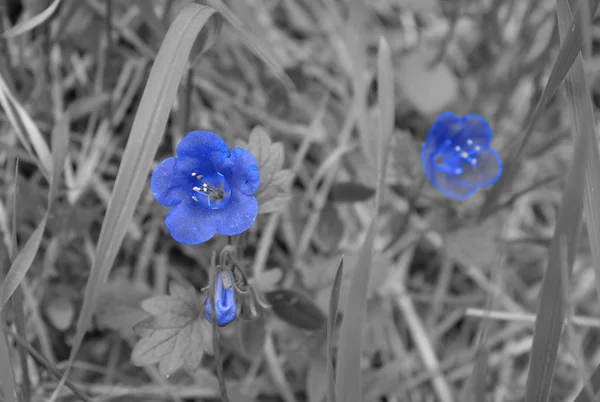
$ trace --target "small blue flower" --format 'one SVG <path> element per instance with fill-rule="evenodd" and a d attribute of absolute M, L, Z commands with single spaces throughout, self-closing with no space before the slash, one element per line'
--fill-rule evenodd
<path fill-rule="evenodd" d="M 249 229 L 254 222 L 258 212 L 258 202 L 253 195 L 259 187 L 260 175 L 256 159 L 249 151 L 239 148 L 228 149 L 227 144 L 217 135 L 208 131 L 192 131 L 184 137 L 177 147 L 177 157 L 170 157 L 161 162 L 152 173 L 151 187 L 157 201 L 166 207 L 174 207 L 168 212 L 165 222 L 168 230 L 174 239 L 183 244 L 197 244 L 205 242 L 210 239 L 217 233 L 228 236 L 237 235 Z"/>
<path fill-rule="evenodd" d="M 233 286 L 233 279 L 230 271 L 222 271 L 217 274 L 215 289 L 215 302 L 217 321 L 218 326 L 221 327 L 225 326 L 233 321 L 237 316 L 237 309 L 235 293 L 235 289 Z M 209 296 L 206 302 L 206 317 L 209 322 L 211 322 L 211 300 Z M 224 285 L 223 280 L 224 275 L 226 284 Z"/>
<path fill-rule="evenodd" d="M 495 183 L 501 175 L 503 170 L 502 163 L 498 154 L 491 146 L 492 134 L 492 129 L 485 119 L 478 115 L 474 114 L 458 117 L 449 111 L 440 115 L 429 132 L 425 143 L 422 149 L 422 161 L 426 176 L 435 187 L 448 196 L 461 200 L 465 200 L 475 193 L 477 189 L 487 187 Z"/>

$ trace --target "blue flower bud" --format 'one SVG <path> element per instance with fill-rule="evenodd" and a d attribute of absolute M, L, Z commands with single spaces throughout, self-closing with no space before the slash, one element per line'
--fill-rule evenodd
<path fill-rule="evenodd" d="M 215 302 L 217 321 L 218 326 L 221 327 L 225 326 L 233 321 L 237 316 L 237 310 L 235 290 L 233 286 L 233 278 L 230 271 L 222 271 L 216 276 L 215 291 Z M 206 303 L 206 317 L 209 322 L 211 322 L 211 300 L 208 296 Z"/>

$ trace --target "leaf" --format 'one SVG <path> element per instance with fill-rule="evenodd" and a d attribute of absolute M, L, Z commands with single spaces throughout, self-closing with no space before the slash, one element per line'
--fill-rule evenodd
<path fill-rule="evenodd" d="M 335 330 L 337 322 L 338 305 L 339 301 L 344 262 L 344 257 L 342 256 L 339 264 L 331 291 L 329 306 L 329 313 L 327 323 L 326 356 L 326 380 L 328 385 L 327 390 L 327 397 L 328 402 L 335 402 L 336 400 L 334 371 L 333 358 L 333 334 Z"/>
<path fill-rule="evenodd" d="M 65 331 L 71 327 L 75 313 L 71 299 L 65 296 L 58 296 L 50 301 L 45 307 L 48 318 L 51 324 L 59 331 Z"/>
<path fill-rule="evenodd" d="M 338 213 L 337 208 L 334 204 L 327 202 L 325 205 L 321 213 L 321 217 L 317 225 L 316 232 L 315 230 L 316 243 L 324 252 L 335 250 L 342 239 L 344 232 L 344 225 Z"/>
<path fill-rule="evenodd" d="M 159 363 L 159 372 L 165 377 L 169 376 L 182 367 L 191 370 L 195 370 L 200 366 L 203 353 L 211 351 L 211 344 L 210 325 L 206 319 L 200 298 L 193 287 L 186 290 L 180 286 L 172 283 L 170 296 L 159 296 L 144 300 L 142 304 L 143 310 L 153 315 L 134 326 L 134 330 L 142 336 L 134 348 L 131 358 L 134 365 L 141 366 Z"/>
<path fill-rule="evenodd" d="M 325 315 L 321 310 L 309 297 L 302 293 L 292 289 L 278 289 L 264 294 L 269 304 L 270 303 L 275 314 L 283 320 L 294 326 L 302 329 L 315 331 L 321 328 L 325 325 L 327 319 Z"/>
<path fill-rule="evenodd" d="M 265 214 L 279 211 L 291 198 L 290 184 L 294 177 L 294 173 L 290 170 L 280 170 L 275 173 L 272 181 L 268 189 L 257 197 L 259 204 L 259 214 Z"/>
<path fill-rule="evenodd" d="M 272 143 L 270 138 L 262 127 L 256 126 L 252 131 L 246 148 L 254 155 L 257 160 L 260 173 L 260 185 L 255 195 L 259 203 L 259 214 L 269 213 L 278 211 L 290 198 L 290 192 L 289 187 L 290 183 L 293 178 L 293 173 L 289 170 L 282 170 L 284 162 L 284 149 L 282 143 Z"/>
<path fill-rule="evenodd" d="M 330 200 L 334 202 L 343 203 L 350 202 L 348 203 L 364 201 L 371 198 L 375 193 L 375 189 L 356 182 L 343 182 L 332 185 L 329 196 Z"/>
<path fill-rule="evenodd" d="M 125 338 L 134 335 L 133 326 L 150 316 L 141 308 L 140 303 L 145 299 L 151 296 L 151 291 L 147 287 L 138 285 L 126 279 L 119 279 L 108 283 L 101 289 L 99 299 L 99 306 L 96 312 L 96 318 L 98 325 L 102 328 L 109 328 L 120 332 Z"/>
<path fill-rule="evenodd" d="M 376 201 L 372 220 L 367 231 L 365 239 L 358 256 L 358 260 L 353 273 L 350 286 L 350 291 L 346 304 L 344 319 L 341 324 L 336 372 L 336 395 L 338 400 L 351 402 L 362 400 L 362 386 L 361 363 L 363 347 L 362 336 L 368 298 L 368 291 L 373 262 L 374 244 L 376 232 L 378 212 L 382 203 L 384 182 L 387 165 L 392 132 L 394 125 L 394 106 L 395 102 L 393 68 L 389 46 L 385 38 L 381 37 L 379 43 L 377 62 L 378 68 L 378 104 L 380 111 L 379 131 L 377 131 L 378 167 L 377 178 Z"/>
<path fill-rule="evenodd" d="M 238 341 L 244 354 L 248 357 L 252 358 L 262 355 L 266 338 L 266 324 L 264 315 L 260 315 L 256 320 L 248 321 L 238 320 L 237 333 L 238 337 Z"/>
<path fill-rule="evenodd" d="M 589 90 L 586 82 L 583 61 L 578 48 L 573 67 L 567 75 L 566 85 L 575 146 L 573 160 L 562 196 L 562 203 L 551 244 L 548 251 L 547 266 L 540 292 L 540 300 L 536 318 L 526 386 L 525 401 L 545 402 L 549 398 L 556 359 L 565 317 L 565 301 L 562 295 L 564 278 L 570 278 L 578 243 L 584 205 L 584 195 L 586 168 L 592 147 L 596 147 L 595 140 L 596 132 Z M 557 1 L 557 9 L 559 21 L 559 32 L 562 43 L 561 48 L 565 45 L 569 34 L 567 27 L 572 26 L 570 22 L 572 17 L 567 1 Z M 564 257 L 560 241 L 566 239 L 566 257 Z M 569 271 L 563 272 L 563 267 Z"/>
<path fill-rule="evenodd" d="M 440 111 L 452 101 L 458 95 L 458 86 L 456 78 L 446 64 L 440 63 L 430 68 L 429 64 L 434 56 L 435 50 L 427 48 L 419 48 L 403 58 L 399 69 L 400 85 L 402 89 L 402 93 L 423 114 L 428 115 L 436 113 Z"/>
<path fill-rule="evenodd" d="M 306 386 L 309 402 L 322 402 L 325 397 L 327 390 L 327 360 L 322 356 L 312 356 L 308 366 L 308 372 L 306 378 Z"/>

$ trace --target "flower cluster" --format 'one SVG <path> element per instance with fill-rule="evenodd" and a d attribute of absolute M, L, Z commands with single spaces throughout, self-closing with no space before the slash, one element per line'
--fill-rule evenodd
<path fill-rule="evenodd" d="M 422 161 L 427 178 L 438 189 L 445 194 L 456 199 L 464 200 L 471 196 L 480 188 L 488 187 L 496 182 L 501 175 L 503 169 L 501 160 L 497 152 L 491 147 L 492 135 L 492 130 L 490 126 L 481 116 L 474 114 L 458 117 L 449 111 L 440 115 L 429 132 L 425 143 L 422 149 Z"/>
<path fill-rule="evenodd" d="M 151 180 L 151 187 L 157 201 L 166 207 L 173 207 L 167 215 L 165 223 L 168 230 L 173 238 L 182 244 L 197 244 L 205 242 L 210 239 L 217 233 L 228 236 L 237 235 L 249 229 L 254 222 L 258 212 L 258 202 L 254 196 L 259 186 L 260 174 L 256 159 L 249 151 L 239 148 L 228 149 L 227 144 L 217 135 L 208 131 L 192 131 L 184 137 L 177 147 L 177 156 L 168 158 L 159 164 L 153 172 Z"/>

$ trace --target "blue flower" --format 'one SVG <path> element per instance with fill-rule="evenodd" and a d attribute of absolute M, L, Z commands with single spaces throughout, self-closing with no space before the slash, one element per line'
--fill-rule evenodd
<path fill-rule="evenodd" d="M 485 119 L 478 115 L 474 114 L 458 117 L 449 111 L 440 115 L 429 132 L 425 143 L 422 149 L 422 161 L 426 176 L 435 187 L 448 196 L 461 200 L 465 200 L 475 193 L 477 189 L 487 187 L 495 183 L 501 175 L 503 170 L 502 163 L 498 154 L 491 146 L 492 134 L 492 129 Z"/>
<path fill-rule="evenodd" d="M 235 289 L 233 286 L 233 279 L 230 271 L 222 271 L 217 274 L 217 277 L 215 287 L 215 302 L 217 321 L 219 327 L 222 327 L 232 322 L 237 316 L 237 308 L 235 294 Z M 211 300 L 209 296 L 206 302 L 206 317 L 209 322 L 211 322 Z M 223 284 L 223 277 L 225 276 L 226 285 Z"/>
<path fill-rule="evenodd" d="M 184 137 L 177 147 L 177 157 L 170 157 L 161 162 L 152 173 L 151 187 L 157 201 L 166 207 L 173 207 L 168 213 L 165 221 L 167 229 L 176 241 L 186 244 L 200 244 L 210 239 L 217 233 L 228 236 L 237 235 L 249 229 L 255 220 L 258 212 L 258 203 L 254 195 L 259 186 L 260 175 L 256 159 L 249 151 L 239 148 L 228 149 L 227 144 L 216 134 L 206 131 L 192 131 Z"/>

